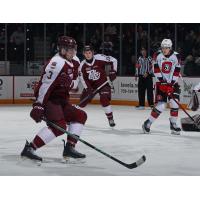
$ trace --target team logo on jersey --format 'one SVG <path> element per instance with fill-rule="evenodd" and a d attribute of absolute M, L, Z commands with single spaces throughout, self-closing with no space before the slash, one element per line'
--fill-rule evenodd
<path fill-rule="evenodd" d="M 53 69 L 55 69 L 57 63 L 56 62 L 52 62 L 51 67 Z"/>
<path fill-rule="evenodd" d="M 87 71 L 88 75 L 89 73 L 88 78 L 90 80 L 94 80 L 94 81 L 99 79 L 100 77 L 100 73 L 95 70 L 90 70 L 92 71 Z"/>
<path fill-rule="evenodd" d="M 170 73 L 172 66 L 172 62 L 166 61 L 162 63 L 162 72 L 164 73 L 168 73 L 166 74 Z"/>

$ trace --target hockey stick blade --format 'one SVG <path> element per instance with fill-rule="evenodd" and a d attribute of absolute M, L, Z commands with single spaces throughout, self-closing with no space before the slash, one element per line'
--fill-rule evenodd
<path fill-rule="evenodd" d="M 143 164 L 146 160 L 146 158 L 144 154 L 142 157 L 135 162 L 131 164 L 127 164 L 123 165 L 130 169 L 136 168 L 137 167 Z"/>

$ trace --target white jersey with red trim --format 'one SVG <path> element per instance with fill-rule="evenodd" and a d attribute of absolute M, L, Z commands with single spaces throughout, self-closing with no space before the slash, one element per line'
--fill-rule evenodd
<path fill-rule="evenodd" d="M 158 55 L 155 60 L 154 58 L 153 64 L 154 74 L 158 82 L 164 82 L 171 83 L 173 84 L 177 82 L 179 77 L 180 71 L 180 66 L 179 61 L 177 57 L 178 53 L 172 51 L 170 55 L 168 56 L 166 56 L 162 53 L 158 54 Z"/>
<path fill-rule="evenodd" d="M 79 60 L 77 57 L 73 58 L 71 62 L 65 59 L 58 54 L 56 54 L 49 62 L 46 66 L 40 80 L 35 92 L 36 101 L 41 103 L 42 104 L 46 104 L 46 102 L 50 99 L 67 99 L 69 96 L 69 91 L 66 91 L 66 89 L 60 87 L 57 80 L 58 78 L 63 72 L 70 76 L 73 81 L 72 82 L 72 88 L 77 87 L 78 83 L 78 68 L 80 64 Z"/>

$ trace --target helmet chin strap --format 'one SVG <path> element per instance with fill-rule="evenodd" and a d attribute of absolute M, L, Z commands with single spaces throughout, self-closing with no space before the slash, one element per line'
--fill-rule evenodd
<path fill-rule="evenodd" d="M 87 63 L 92 63 L 94 58 L 93 56 L 91 59 L 86 59 Z"/>

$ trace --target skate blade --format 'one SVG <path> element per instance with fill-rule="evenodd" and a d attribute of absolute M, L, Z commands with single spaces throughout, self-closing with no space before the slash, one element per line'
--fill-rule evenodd
<path fill-rule="evenodd" d="M 171 130 L 171 134 L 174 135 L 180 135 L 180 132 L 172 131 Z"/>
<path fill-rule="evenodd" d="M 67 156 L 63 157 L 61 162 L 63 163 L 70 164 L 76 164 L 85 163 L 85 161 L 86 163 L 85 158 L 78 158 L 66 157 Z"/>
<path fill-rule="evenodd" d="M 150 134 L 150 132 L 147 132 L 144 127 L 144 125 L 142 125 L 143 133 L 144 134 Z"/>
<path fill-rule="evenodd" d="M 38 165 L 36 166 L 41 166 L 42 162 L 43 161 L 31 159 L 25 156 L 21 156 L 21 160 L 24 162 L 28 162 Z"/>

